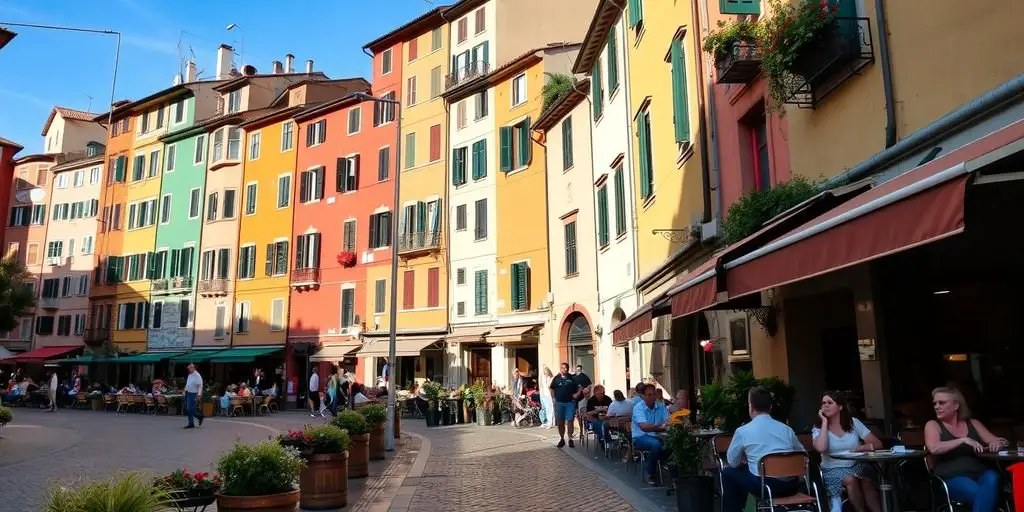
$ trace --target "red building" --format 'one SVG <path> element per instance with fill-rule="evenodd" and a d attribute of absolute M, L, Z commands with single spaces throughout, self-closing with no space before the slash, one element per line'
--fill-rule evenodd
<path fill-rule="evenodd" d="M 15 153 L 16 154 L 24 148 L 16 143 L 0 137 L 0 182 L 9 187 L 14 183 L 13 180 L 14 166 L 13 162 Z M 0 212 L 3 212 L 4 219 L 6 220 L 10 203 L 10 192 L 0 194 Z"/>

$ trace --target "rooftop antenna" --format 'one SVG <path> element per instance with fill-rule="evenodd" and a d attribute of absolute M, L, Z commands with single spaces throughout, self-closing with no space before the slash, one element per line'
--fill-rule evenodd
<path fill-rule="evenodd" d="M 84 95 L 89 99 L 88 106 L 86 110 L 86 112 L 91 112 L 91 105 L 93 100 L 93 96 L 86 94 Z"/>

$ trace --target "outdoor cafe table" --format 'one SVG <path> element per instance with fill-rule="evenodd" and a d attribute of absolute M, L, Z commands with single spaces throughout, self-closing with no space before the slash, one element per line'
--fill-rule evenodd
<path fill-rule="evenodd" d="M 1014 450 L 1008 451 L 993 452 L 985 452 L 978 454 L 978 457 L 982 459 L 996 462 L 1002 464 L 1007 464 L 1011 463 L 1024 462 L 1024 453 Z"/>
<path fill-rule="evenodd" d="M 888 450 L 855 453 L 851 452 L 829 454 L 834 459 L 872 463 L 878 470 L 879 482 L 882 498 L 882 509 L 886 512 L 898 510 L 898 502 L 895 497 L 892 483 L 893 479 L 891 473 L 898 464 L 904 461 L 924 458 L 928 453 L 923 450 L 906 450 L 899 452 Z"/>

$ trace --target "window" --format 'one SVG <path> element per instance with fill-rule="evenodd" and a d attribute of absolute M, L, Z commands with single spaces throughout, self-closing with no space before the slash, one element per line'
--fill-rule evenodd
<path fill-rule="evenodd" d="M 47 243 L 47 258 L 59 258 L 63 256 L 63 241 L 51 241 Z"/>
<path fill-rule="evenodd" d="M 300 191 L 300 202 L 304 203 L 315 202 L 323 198 L 324 190 L 324 167 L 311 169 L 301 172 Z"/>
<path fill-rule="evenodd" d="M 341 326 L 343 329 L 352 327 L 354 324 L 354 294 L 355 290 L 351 288 L 344 288 L 341 292 Z"/>
<path fill-rule="evenodd" d="M 306 143 L 306 147 L 312 147 L 323 143 L 326 138 L 326 119 L 320 120 L 307 126 Z"/>
<path fill-rule="evenodd" d="M 416 88 L 417 84 L 417 81 L 415 76 L 407 78 L 407 97 L 406 102 L 407 106 L 412 106 L 416 104 L 417 100 L 417 92 Z"/>
<path fill-rule="evenodd" d="M 344 193 L 357 191 L 358 187 L 359 155 L 338 158 L 336 164 L 336 191 Z"/>
<path fill-rule="evenodd" d="M 37 175 L 36 186 L 44 186 L 47 184 L 48 174 L 48 169 L 39 169 Z"/>
<path fill-rule="evenodd" d="M 121 122 L 121 129 L 122 133 L 127 133 L 130 129 L 130 118 L 123 118 Z"/>
<path fill-rule="evenodd" d="M 54 316 L 40 316 L 36 318 L 36 329 L 35 331 L 37 335 L 52 335 L 54 327 Z"/>
<path fill-rule="evenodd" d="M 638 115 L 637 124 L 637 132 L 639 145 L 640 183 L 640 196 L 642 200 L 647 200 L 653 195 L 654 177 L 651 142 L 651 134 L 650 111 L 644 110 Z"/>
<path fill-rule="evenodd" d="M 441 124 L 430 126 L 429 133 L 429 162 L 435 162 L 441 160 Z"/>
<path fill-rule="evenodd" d="M 290 193 L 291 175 L 284 175 L 278 177 L 277 198 L 277 208 L 284 208 L 289 206 L 290 202 Z"/>
<path fill-rule="evenodd" d="M 157 118 L 156 123 L 156 128 L 159 129 L 164 126 L 164 118 L 165 116 L 164 111 L 164 107 L 160 106 L 156 111 Z"/>
<path fill-rule="evenodd" d="M 175 169 L 176 147 L 175 145 L 167 145 L 165 153 L 165 164 L 164 168 L 166 173 L 172 173 Z"/>
<path fill-rule="evenodd" d="M 77 296 L 87 296 L 89 288 L 89 274 L 79 275 L 79 278 L 77 288 Z"/>
<path fill-rule="evenodd" d="M 374 314 L 383 314 L 386 309 L 386 279 L 377 279 L 375 282 L 374 309 Z"/>
<path fill-rule="evenodd" d="M 439 306 L 439 287 L 440 283 L 439 276 L 439 268 L 428 268 L 427 283 L 427 307 L 435 308 Z"/>
<path fill-rule="evenodd" d="M 194 188 L 190 190 L 189 209 L 189 219 L 194 219 L 199 217 L 201 209 L 201 190 L 198 188 Z"/>
<path fill-rule="evenodd" d="M 607 183 L 602 183 L 597 190 L 597 213 L 598 235 L 598 243 L 599 247 L 606 247 L 609 243 L 608 201 L 607 187 Z"/>
<path fill-rule="evenodd" d="M 521 74 L 513 79 L 511 86 L 512 106 L 513 107 L 520 105 L 526 102 L 527 96 L 527 78 L 525 74 Z"/>
<path fill-rule="evenodd" d="M 614 171 L 614 195 L 615 213 L 616 237 L 623 236 L 626 232 L 626 217 L 625 194 L 625 180 L 623 168 L 620 164 Z"/>
<path fill-rule="evenodd" d="M 281 152 L 287 152 L 294 148 L 294 133 L 295 125 L 291 122 L 285 122 L 282 126 L 281 139 L 280 148 Z"/>
<path fill-rule="evenodd" d="M 379 182 L 389 180 L 390 162 L 390 147 L 385 147 L 378 150 L 378 176 L 377 178 Z"/>
<path fill-rule="evenodd" d="M 487 144 L 486 140 L 479 140 L 472 145 L 472 176 L 474 180 L 479 180 L 485 178 L 487 175 Z"/>
<path fill-rule="evenodd" d="M 530 119 L 529 117 L 513 126 L 500 127 L 500 135 L 501 169 L 503 173 L 528 166 L 531 158 L 532 142 L 530 135 Z"/>
<path fill-rule="evenodd" d="M 441 65 L 431 69 L 430 94 L 431 99 L 436 98 L 442 93 L 442 83 L 443 73 Z"/>
<path fill-rule="evenodd" d="M 406 205 L 402 210 L 399 225 L 399 232 L 405 243 L 414 244 L 414 240 L 424 240 L 429 244 L 431 239 L 425 234 L 440 232 L 440 199 L 428 202 L 419 201 L 415 203 Z"/>
<path fill-rule="evenodd" d="M 356 107 L 348 110 L 348 127 L 347 134 L 351 135 L 360 132 L 361 126 L 361 108 Z"/>
<path fill-rule="evenodd" d="M 114 204 L 111 213 L 111 222 L 112 230 L 120 230 L 122 225 L 122 211 L 123 209 L 121 204 Z"/>
<path fill-rule="evenodd" d="M 602 81 L 602 71 L 600 58 L 596 58 L 591 71 L 592 76 L 591 85 L 592 107 L 594 120 L 598 119 L 602 116 L 604 103 L 604 97 Z"/>
<path fill-rule="evenodd" d="M 68 186 L 69 178 L 68 173 L 62 173 L 57 175 L 55 182 L 56 188 L 61 189 L 66 189 Z"/>
<path fill-rule="evenodd" d="M 147 112 L 140 115 L 141 123 L 140 129 L 142 134 L 148 133 L 150 129 L 149 122 L 149 113 Z"/>
<path fill-rule="evenodd" d="M 409 169 L 415 166 L 416 158 L 416 153 L 415 149 L 416 145 L 416 132 L 411 132 L 406 134 L 405 141 L 405 168 Z"/>
<path fill-rule="evenodd" d="M 83 255 L 92 254 L 94 249 L 94 237 L 91 235 L 85 236 L 82 240 L 82 245 L 81 249 Z"/>
<path fill-rule="evenodd" d="M 751 146 L 755 152 L 752 161 L 752 175 L 754 186 L 756 190 L 766 190 L 771 188 L 770 157 L 768 148 L 767 127 L 767 121 L 763 112 L 753 116 L 752 119 L 744 120 L 750 139 Z"/>
<path fill-rule="evenodd" d="M 456 281 L 457 285 L 466 285 L 466 268 L 458 268 L 456 272 Z"/>
<path fill-rule="evenodd" d="M 173 104 L 172 108 L 173 110 L 173 122 L 176 124 L 182 123 L 184 121 L 185 103 L 186 100 L 182 100 Z"/>
<path fill-rule="evenodd" d="M 474 120 L 480 120 L 488 115 L 488 101 L 487 90 L 484 90 L 474 96 L 475 115 Z"/>
<path fill-rule="evenodd" d="M 670 51 L 673 107 L 673 118 L 675 141 L 680 144 L 690 141 L 689 132 L 689 115 L 687 93 L 687 81 L 685 65 L 685 55 L 681 39 L 675 38 L 672 42 Z"/>
<path fill-rule="evenodd" d="M 475 285 L 474 289 L 475 297 L 475 315 L 486 315 L 488 312 L 488 278 L 487 271 L 475 271 Z"/>
<path fill-rule="evenodd" d="M 617 60 L 618 62 L 617 48 L 616 29 L 614 25 L 609 30 L 608 40 L 606 44 L 607 79 L 609 96 L 617 89 L 619 83 L 618 78 L 618 69 Z"/>
<path fill-rule="evenodd" d="M 227 137 L 228 141 L 227 150 L 227 158 L 229 159 L 236 160 L 240 158 L 241 136 L 241 130 L 236 127 L 229 127 L 227 130 Z"/>
<path fill-rule="evenodd" d="M 253 182 L 246 185 L 245 210 L 245 215 L 253 215 L 256 213 L 257 201 L 257 183 Z"/>
<path fill-rule="evenodd" d="M 629 13 L 629 27 L 639 33 L 643 26 L 643 11 L 642 6 L 643 0 L 627 0 L 627 5 Z"/>
<path fill-rule="evenodd" d="M 370 216 L 369 227 L 369 249 L 375 249 L 385 247 L 389 247 L 391 243 L 391 212 L 380 212 Z"/>
<path fill-rule="evenodd" d="M 163 308 L 163 303 L 160 301 L 153 303 L 153 315 L 151 323 L 153 329 L 157 329 L 161 328 L 162 324 Z"/>
<path fill-rule="evenodd" d="M 355 253 L 356 249 L 356 220 L 351 219 L 345 221 L 343 225 L 343 233 L 342 250 Z"/>
<path fill-rule="evenodd" d="M 255 277 L 255 245 L 245 245 L 240 248 L 238 264 L 238 279 L 251 279 Z"/>
<path fill-rule="evenodd" d="M 412 39 L 407 43 L 408 51 L 408 61 L 411 62 L 418 58 L 418 39 Z"/>
<path fill-rule="evenodd" d="M 51 278 L 49 279 L 44 279 L 41 293 L 41 297 L 46 298 L 57 298 L 59 294 L 60 280 L 55 278 Z"/>
<path fill-rule="evenodd" d="M 565 275 L 568 276 L 576 275 L 578 272 L 577 251 L 576 220 L 564 224 L 565 264 Z"/>
<path fill-rule="evenodd" d="M 217 259 L 217 272 L 216 279 L 228 279 L 231 261 L 231 251 L 227 248 L 222 248 L 217 251 L 218 254 Z"/>
<path fill-rule="evenodd" d="M 392 72 L 392 49 L 388 48 L 382 52 L 381 61 L 381 74 L 388 74 Z"/>
<path fill-rule="evenodd" d="M 159 174 L 161 161 L 160 156 L 160 150 L 155 150 L 150 153 L 149 167 L 148 170 L 147 178 L 155 177 Z"/>
<path fill-rule="evenodd" d="M 132 179 L 133 182 L 142 180 L 144 176 L 145 168 L 145 155 L 136 155 L 133 160 Z"/>
<path fill-rule="evenodd" d="M 223 159 L 224 153 L 223 154 L 224 149 L 223 144 L 224 134 L 223 130 L 218 130 L 214 132 L 213 151 L 212 159 L 215 163 Z"/>
<path fill-rule="evenodd" d="M 275 332 L 284 330 L 284 316 L 285 306 L 284 299 L 277 298 L 279 299 L 273 299 L 271 304 L 270 323 L 270 330 Z"/>
<path fill-rule="evenodd" d="M 406 270 L 403 274 L 403 299 L 402 308 L 405 310 L 415 309 L 415 270 Z"/>
<path fill-rule="evenodd" d="M 461 204 L 456 207 L 456 231 L 465 231 L 467 228 L 467 209 L 465 204 Z"/>
<path fill-rule="evenodd" d="M 196 137 L 194 156 L 193 161 L 193 165 L 198 165 L 204 162 L 206 150 L 205 146 L 206 142 L 206 135 L 200 135 Z"/>
<path fill-rule="evenodd" d="M 524 311 L 530 309 L 529 302 L 529 291 L 530 271 L 527 262 L 518 262 L 511 265 L 511 309 L 514 311 Z"/>
<path fill-rule="evenodd" d="M 374 102 L 374 127 L 393 122 L 395 118 L 395 106 L 393 102 L 395 99 L 395 92 L 391 91 L 380 96 L 384 101 Z"/>
<path fill-rule="evenodd" d="M 218 206 L 218 192 L 214 192 L 208 195 L 207 208 L 207 217 L 206 219 L 208 222 L 217 220 Z"/>
<path fill-rule="evenodd" d="M 172 198 L 171 194 L 165 194 L 161 199 L 160 222 L 161 224 L 165 224 L 169 223 L 171 216 L 171 210 Z"/>
<path fill-rule="evenodd" d="M 485 30 L 486 24 L 485 7 L 481 7 L 475 11 L 474 15 L 475 21 L 475 34 L 480 34 Z"/>
<path fill-rule="evenodd" d="M 729 323 L 730 345 L 731 353 L 735 355 L 740 355 L 749 354 L 748 316 L 744 316 L 731 319 Z"/>
<path fill-rule="evenodd" d="M 462 100 L 457 103 L 456 110 L 456 125 L 457 129 L 462 129 L 466 127 L 467 123 L 467 117 L 466 108 L 467 100 Z"/>
<path fill-rule="evenodd" d="M 100 167 L 93 167 L 90 171 L 90 175 L 89 184 L 95 184 L 99 183 L 101 176 L 101 171 Z"/>
<path fill-rule="evenodd" d="M 760 4 L 759 0 L 720 0 L 720 10 L 722 14 L 760 14 Z"/>
<path fill-rule="evenodd" d="M 265 276 L 279 276 L 287 274 L 288 256 L 288 241 L 283 240 L 267 244 L 266 249 L 265 272 Z"/>
<path fill-rule="evenodd" d="M 572 124 L 572 117 L 567 117 L 562 123 L 561 129 L 562 135 L 562 148 L 563 170 L 567 170 L 573 166 L 573 147 Z"/>
<path fill-rule="evenodd" d="M 45 223 L 45 219 L 46 205 L 33 205 L 31 212 L 31 225 L 41 225 Z"/>
<path fill-rule="evenodd" d="M 234 90 L 229 93 L 228 102 L 228 113 L 232 113 L 237 112 L 241 109 L 241 90 Z"/>
<path fill-rule="evenodd" d="M 79 170 L 74 172 L 73 179 L 73 186 L 77 188 L 84 186 L 84 182 L 85 170 Z M 94 146 L 90 146 L 91 149 Z"/>
<path fill-rule="evenodd" d="M 178 328 L 188 328 L 189 326 L 191 314 L 191 301 L 186 299 L 179 302 L 179 319 Z"/>
<path fill-rule="evenodd" d="M 83 334 L 85 329 L 86 320 L 86 316 L 84 313 L 74 314 L 74 335 L 79 336 Z"/>
<path fill-rule="evenodd" d="M 296 247 L 296 268 L 301 269 L 314 269 L 319 268 L 320 260 L 320 233 L 308 233 L 306 234 L 297 236 Z"/>
<path fill-rule="evenodd" d="M 119 155 L 116 159 L 112 161 L 110 177 L 110 182 L 124 182 L 126 177 L 127 159 L 127 155 Z"/>
<path fill-rule="evenodd" d="M 231 219 L 235 217 L 235 203 L 236 191 L 232 189 L 228 189 L 224 191 L 223 215 L 222 219 Z"/>
<path fill-rule="evenodd" d="M 464 42 L 468 37 L 468 17 L 465 17 L 457 21 L 457 42 L 460 43 Z"/>
<path fill-rule="evenodd" d="M 223 338 L 226 334 L 226 324 L 227 318 L 226 305 L 222 304 L 216 305 L 215 322 L 215 327 L 214 334 L 215 338 Z"/>
<path fill-rule="evenodd" d="M 441 27 L 435 27 L 431 33 L 431 51 L 436 51 L 441 49 L 442 45 L 442 31 Z"/>
<path fill-rule="evenodd" d="M 465 302 L 463 301 L 458 301 L 456 304 L 456 315 L 460 317 L 466 316 L 465 315 Z"/>
<path fill-rule="evenodd" d="M 468 149 L 465 147 L 461 147 L 453 149 L 452 164 L 452 182 L 453 186 L 458 186 L 466 183 L 466 164 Z"/>
<path fill-rule="evenodd" d="M 480 199 L 475 202 L 475 225 L 474 240 L 481 240 L 486 238 L 488 233 L 487 218 L 487 199 Z"/>
<path fill-rule="evenodd" d="M 261 137 L 261 132 L 255 132 L 250 135 L 249 156 L 249 160 L 255 160 L 259 159 L 260 155 Z"/>

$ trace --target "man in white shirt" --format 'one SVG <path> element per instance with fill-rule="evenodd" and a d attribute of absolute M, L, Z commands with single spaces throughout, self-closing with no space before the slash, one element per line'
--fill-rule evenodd
<path fill-rule="evenodd" d="M 723 499 L 723 512 L 741 512 L 745 507 L 748 495 L 761 496 L 762 492 L 758 465 L 762 457 L 774 453 L 782 453 L 805 450 L 795 433 L 789 426 L 774 419 L 770 415 L 772 400 L 770 392 L 762 387 L 756 387 L 750 390 L 748 397 L 748 411 L 752 421 L 737 429 L 727 451 L 727 461 L 730 467 L 724 468 L 722 475 L 724 488 Z M 784 479 L 766 478 L 765 483 L 771 490 L 774 497 L 784 497 L 794 495 L 798 490 L 798 481 L 794 479 Z"/>
<path fill-rule="evenodd" d="M 320 398 L 319 389 L 320 391 L 319 377 L 317 371 L 317 365 L 313 365 L 310 370 L 309 389 L 309 395 L 310 417 L 315 417 L 320 408 Z"/>
<path fill-rule="evenodd" d="M 187 414 L 188 423 L 184 428 L 189 429 L 194 428 L 194 418 L 198 418 L 199 426 L 203 425 L 204 417 L 199 406 L 203 389 L 203 380 L 194 364 L 190 363 L 187 368 L 188 374 L 185 387 L 185 406 Z"/>

